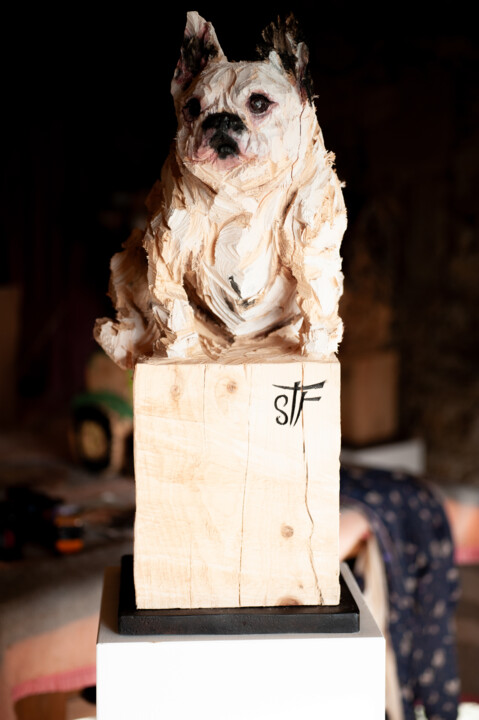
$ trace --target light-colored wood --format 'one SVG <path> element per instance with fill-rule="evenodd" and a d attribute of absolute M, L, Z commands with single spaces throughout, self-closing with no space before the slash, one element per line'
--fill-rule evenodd
<path fill-rule="evenodd" d="M 135 589 L 138 608 L 176 608 L 336 604 L 339 600 L 339 463 L 340 441 L 339 404 L 339 363 L 307 361 L 289 356 L 287 362 L 175 363 L 168 361 L 143 361 L 136 365 L 134 382 L 136 510 L 134 558 Z M 300 413 L 301 390 L 306 393 Z M 293 399 L 295 382 L 297 386 L 295 409 Z M 323 383 L 322 387 L 305 388 Z"/>

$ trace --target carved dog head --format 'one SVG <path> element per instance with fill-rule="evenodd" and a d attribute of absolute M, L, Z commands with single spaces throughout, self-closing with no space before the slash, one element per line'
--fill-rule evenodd
<path fill-rule="evenodd" d="M 287 173 L 297 156 L 301 138 L 301 118 L 305 108 L 311 106 L 310 84 L 307 69 L 308 52 L 306 46 L 296 40 L 296 23 L 292 17 L 282 24 L 270 25 L 263 33 L 263 42 L 259 50 L 261 60 L 253 62 L 229 62 L 220 47 L 213 26 L 204 20 L 195 12 L 189 12 L 180 57 L 171 86 L 178 119 L 177 152 L 180 161 L 197 177 L 215 189 L 226 181 L 246 189 L 280 179 Z"/>

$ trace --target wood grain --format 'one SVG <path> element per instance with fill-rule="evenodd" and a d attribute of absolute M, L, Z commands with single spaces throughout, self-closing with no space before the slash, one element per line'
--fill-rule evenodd
<path fill-rule="evenodd" d="M 191 363 L 164 361 L 147 361 L 136 364 L 134 386 L 135 424 L 135 465 L 137 496 L 134 563 L 136 597 L 138 608 L 236 607 L 305 604 L 335 604 L 339 602 L 338 559 L 340 421 L 339 417 L 339 365 L 337 361 L 315 362 L 296 357 L 280 363 Z M 301 388 L 320 383 L 324 386 L 308 390 L 300 413 Z M 296 383 L 296 404 L 293 412 L 293 389 Z"/>

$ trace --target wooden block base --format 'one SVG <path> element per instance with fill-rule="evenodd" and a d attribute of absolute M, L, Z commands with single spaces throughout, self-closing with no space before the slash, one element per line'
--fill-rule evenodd
<path fill-rule="evenodd" d="M 133 555 L 127 555 L 122 557 L 120 591 L 118 614 L 118 629 L 120 634 L 130 635 L 233 635 L 291 633 L 354 633 L 359 631 L 359 612 L 358 607 L 342 575 L 340 579 L 341 599 L 339 605 L 329 606 L 302 606 L 235 608 L 154 610 L 138 610 L 136 606 L 133 576 Z"/>
<path fill-rule="evenodd" d="M 291 356 L 287 362 L 229 364 L 140 361 L 135 368 L 134 386 L 136 510 L 134 554 L 134 580 L 138 609 L 154 609 L 336 605 L 339 601 L 339 464 L 340 442 L 340 370 L 338 361 L 322 362 Z"/>

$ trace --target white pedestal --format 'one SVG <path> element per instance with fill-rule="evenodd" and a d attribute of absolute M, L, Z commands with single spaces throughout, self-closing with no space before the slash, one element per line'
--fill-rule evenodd
<path fill-rule="evenodd" d="M 342 565 L 342 572 L 360 609 L 360 632 L 351 635 L 341 634 L 219 636 L 121 636 L 116 632 L 120 568 L 110 568 L 106 571 L 97 648 L 97 719 L 102 720 L 227 720 L 300 720 L 308 718 L 339 720 L 385 720 L 385 647 L 384 640 L 347 566 Z"/>

